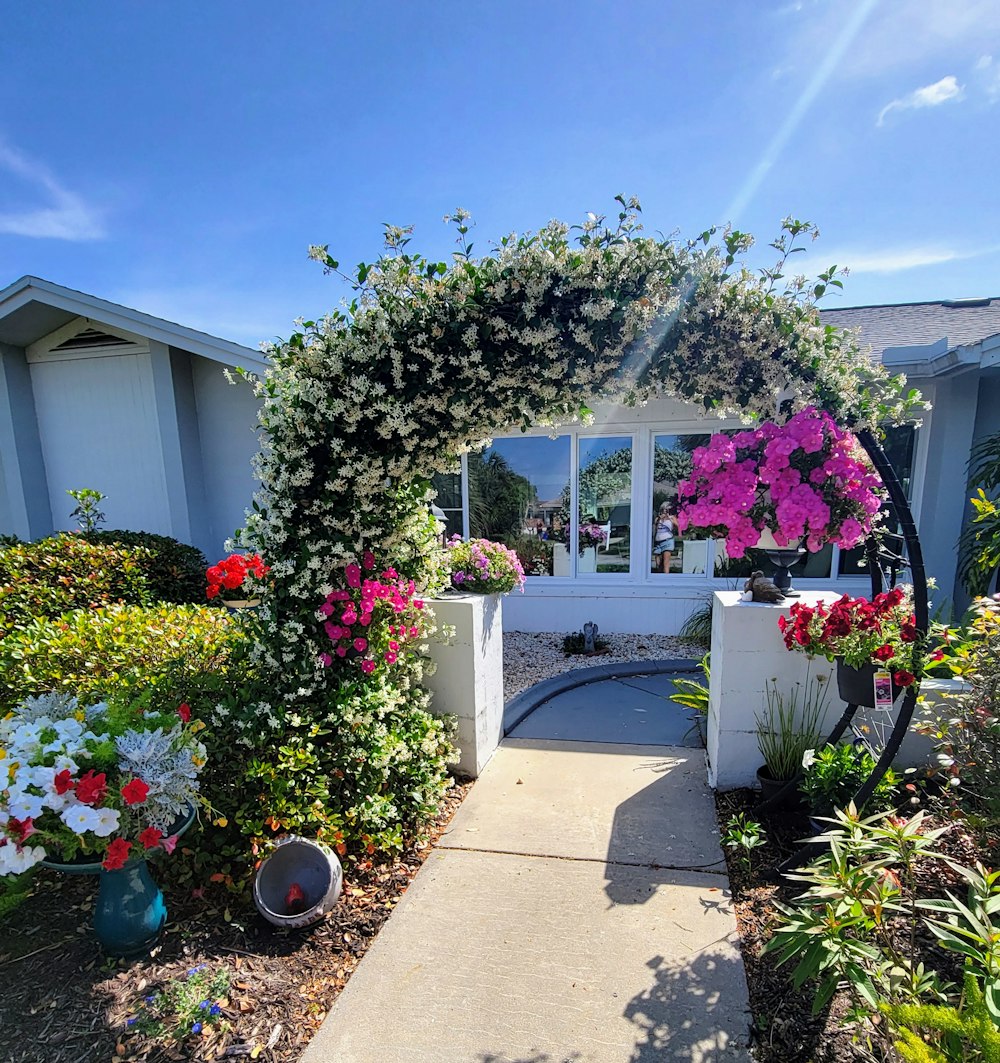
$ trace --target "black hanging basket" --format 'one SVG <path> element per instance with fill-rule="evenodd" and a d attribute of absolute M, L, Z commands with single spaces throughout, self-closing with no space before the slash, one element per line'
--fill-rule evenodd
<path fill-rule="evenodd" d="M 842 659 L 837 658 L 837 681 L 840 698 L 847 704 L 861 707 L 874 708 L 876 704 L 874 694 L 874 677 L 878 668 L 873 662 L 858 668 L 849 667 Z M 892 698 L 895 702 L 903 688 L 892 682 Z"/>

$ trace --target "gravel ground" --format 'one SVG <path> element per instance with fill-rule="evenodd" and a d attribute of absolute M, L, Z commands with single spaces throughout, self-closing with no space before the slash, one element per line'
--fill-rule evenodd
<path fill-rule="evenodd" d="M 590 657 L 582 655 L 566 656 L 562 649 L 565 632 L 528 633 L 512 631 L 503 633 L 504 664 L 504 697 L 507 701 L 536 683 L 572 670 L 603 664 L 672 658 L 685 658 L 699 661 L 706 651 L 701 645 L 677 637 L 658 634 L 631 635 L 625 634 L 599 634 L 609 645 L 608 652 Z"/>

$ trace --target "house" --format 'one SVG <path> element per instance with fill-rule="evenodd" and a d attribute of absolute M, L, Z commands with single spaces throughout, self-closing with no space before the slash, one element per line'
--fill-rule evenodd
<path fill-rule="evenodd" d="M 28 276 L 0 292 L 0 531 L 33 538 L 70 526 L 68 488 L 93 487 L 105 493 L 108 525 L 160 532 L 200 546 L 211 559 L 221 554 L 226 538 L 240 525 L 254 489 L 250 461 L 256 451 L 256 401 L 247 384 L 228 384 L 223 370 L 237 365 L 260 372 L 267 364 L 257 351 Z M 650 554 L 653 514 L 686 474 L 693 448 L 730 423 L 674 400 L 660 399 L 640 408 L 596 404 L 593 425 L 531 431 L 495 440 L 488 453 L 464 458 L 460 472 L 438 477 L 438 501 L 452 531 L 514 542 L 530 575 L 525 593 L 506 600 L 503 624 L 512 630 L 575 630 L 592 619 L 606 632 L 675 632 L 711 591 L 740 584 L 750 562 L 729 559 L 721 543 L 681 537 L 672 554 L 669 572 L 655 571 Z M 972 444 L 1000 429 L 1000 298 L 825 310 L 824 321 L 860 331 L 862 341 L 893 371 L 904 372 L 935 406 L 919 428 L 891 432 L 886 446 L 912 503 L 929 573 L 938 580 L 938 602 L 963 599 L 956 585 L 956 544 L 967 508 L 965 466 Z M 796 586 L 860 594 L 870 587 L 857 550 L 847 553 L 830 546 L 793 568 Z M 601 533 L 599 542 L 570 539 L 573 515 Z"/>
<path fill-rule="evenodd" d="M 93 488 L 105 494 L 106 527 L 157 532 L 200 547 L 211 560 L 219 556 L 226 539 L 241 525 L 255 485 L 249 464 L 256 449 L 256 401 L 248 383 L 229 384 L 223 370 L 239 366 L 261 372 L 267 365 L 258 351 L 34 277 L 23 277 L 0 292 L 0 532 L 32 540 L 73 526 L 68 489 Z"/>

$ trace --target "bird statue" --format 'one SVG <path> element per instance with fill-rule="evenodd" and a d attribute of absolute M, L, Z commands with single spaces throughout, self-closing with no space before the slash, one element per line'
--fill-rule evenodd
<path fill-rule="evenodd" d="M 743 600 L 747 600 L 748 591 L 752 602 L 780 603 L 785 600 L 785 595 L 770 579 L 766 578 L 761 570 L 754 570 L 745 584 Z"/>

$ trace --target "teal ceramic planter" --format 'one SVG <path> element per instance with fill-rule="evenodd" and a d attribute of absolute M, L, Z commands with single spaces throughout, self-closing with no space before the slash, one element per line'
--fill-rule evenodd
<path fill-rule="evenodd" d="M 162 892 L 154 880 L 145 860 L 136 860 L 115 871 L 101 870 L 99 890 L 93 917 L 94 930 L 102 950 L 108 955 L 131 956 L 146 952 L 154 946 L 166 921 L 167 911 Z"/>
<path fill-rule="evenodd" d="M 131 861 L 118 870 L 106 871 L 99 861 L 64 863 L 46 860 L 42 866 L 68 874 L 95 874 L 99 876 L 99 889 L 94 911 L 93 924 L 98 943 L 106 955 L 127 957 L 147 953 L 156 943 L 166 921 L 167 909 L 162 892 L 156 883 L 144 858 Z M 195 813 L 193 808 L 188 815 L 176 823 L 169 833 L 179 835 L 188 829 L 194 820 Z"/>

